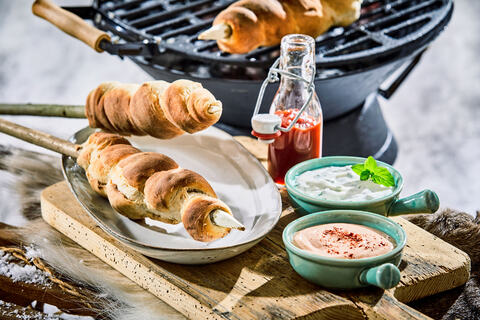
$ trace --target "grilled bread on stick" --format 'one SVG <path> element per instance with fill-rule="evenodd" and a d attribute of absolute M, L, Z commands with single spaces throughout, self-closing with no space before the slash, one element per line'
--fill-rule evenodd
<path fill-rule="evenodd" d="M 200 175 L 192 171 L 179 167 L 175 161 L 162 154 L 150 152 L 142 152 L 134 147 L 123 137 L 115 134 L 96 132 L 83 144 L 76 162 L 85 169 L 89 181 L 93 189 L 103 196 L 107 198 L 114 209 L 131 219 L 142 219 L 146 217 L 168 223 L 175 224 L 183 222 L 185 228 L 192 238 L 199 241 L 212 241 L 226 236 L 232 228 L 245 229 L 233 216 L 228 206 L 218 199 L 210 184 Z M 220 226 L 216 221 L 223 221 Z"/>
<path fill-rule="evenodd" d="M 222 111 L 222 104 L 206 89 L 200 83 L 187 80 L 177 80 L 171 83 L 163 81 L 156 81 L 146 82 L 141 85 L 135 84 L 125 84 L 118 82 L 105 82 L 90 92 L 87 98 L 85 111 L 91 128 L 100 128 L 106 131 L 118 133 L 124 135 L 148 135 L 162 139 L 169 139 L 187 132 L 192 133 L 205 129 L 218 121 Z"/>
<path fill-rule="evenodd" d="M 323 33 L 333 26 L 347 26 L 359 18 L 362 0 L 241 0 L 234 3 L 217 15 L 211 28 L 200 34 L 198 38 L 204 40 L 217 40 L 218 47 L 223 51 L 236 54 L 247 53 L 261 46 L 270 46 L 279 44 L 284 35 L 296 33 L 306 34 L 315 38 Z"/>

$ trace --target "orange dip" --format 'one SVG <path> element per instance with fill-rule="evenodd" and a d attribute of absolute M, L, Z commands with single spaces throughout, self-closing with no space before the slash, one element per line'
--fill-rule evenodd
<path fill-rule="evenodd" d="M 299 248 L 318 255 L 327 257 L 343 259 L 358 259 L 372 257 L 382 255 L 391 251 L 394 247 L 394 240 L 384 233 L 369 227 L 357 224 L 341 223 L 331 223 L 310 227 L 299 231 L 294 234 L 293 243 Z"/>

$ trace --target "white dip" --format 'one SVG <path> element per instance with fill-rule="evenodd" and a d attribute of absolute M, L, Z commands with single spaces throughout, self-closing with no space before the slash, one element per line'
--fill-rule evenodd
<path fill-rule="evenodd" d="M 377 199 L 392 194 L 394 188 L 377 184 L 369 180 L 365 181 L 360 181 L 360 176 L 353 171 L 350 166 L 331 166 L 313 170 L 307 171 L 297 176 L 294 183 L 295 187 L 307 195 L 324 200 L 334 200 L 357 201 Z"/>

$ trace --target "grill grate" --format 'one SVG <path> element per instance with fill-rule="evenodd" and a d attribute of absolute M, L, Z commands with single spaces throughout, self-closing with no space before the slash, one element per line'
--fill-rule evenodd
<path fill-rule="evenodd" d="M 234 55 L 221 52 L 214 41 L 201 41 L 197 39 L 198 34 L 210 27 L 216 14 L 235 1 L 233 0 L 109 0 L 96 2 L 96 8 L 101 18 L 94 21 L 101 28 L 116 34 L 124 41 L 155 41 L 159 46 L 159 51 L 163 54 L 175 55 L 191 61 L 222 65 L 267 68 L 278 55 L 278 47 L 263 47 L 245 55 Z M 329 68 L 351 66 L 364 68 L 372 62 L 393 57 L 417 50 L 430 41 L 449 20 L 453 6 L 452 0 L 364 0 L 360 19 L 350 26 L 333 28 L 316 39 L 317 68 Z M 162 59 L 155 59 L 157 64 Z"/>

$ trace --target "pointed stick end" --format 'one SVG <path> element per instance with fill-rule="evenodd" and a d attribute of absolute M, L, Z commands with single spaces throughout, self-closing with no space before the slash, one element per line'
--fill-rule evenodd
<path fill-rule="evenodd" d="M 227 39 L 231 36 L 232 32 L 232 31 L 231 27 L 227 24 L 223 23 L 215 25 L 203 32 L 198 36 L 198 39 L 203 40 L 223 40 Z"/>
<path fill-rule="evenodd" d="M 211 114 L 213 114 L 218 113 L 222 111 L 222 109 L 221 105 L 210 105 L 212 106 L 208 107 L 207 112 Z"/>
<path fill-rule="evenodd" d="M 213 224 L 214 224 L 221 227 L 237 229 L 238 230 L 243 231 L 245 230 L 245 226 L 233 217 L 233 215 L 221 210 L 216 210 L 212 212 L 210 217 Z"/>

